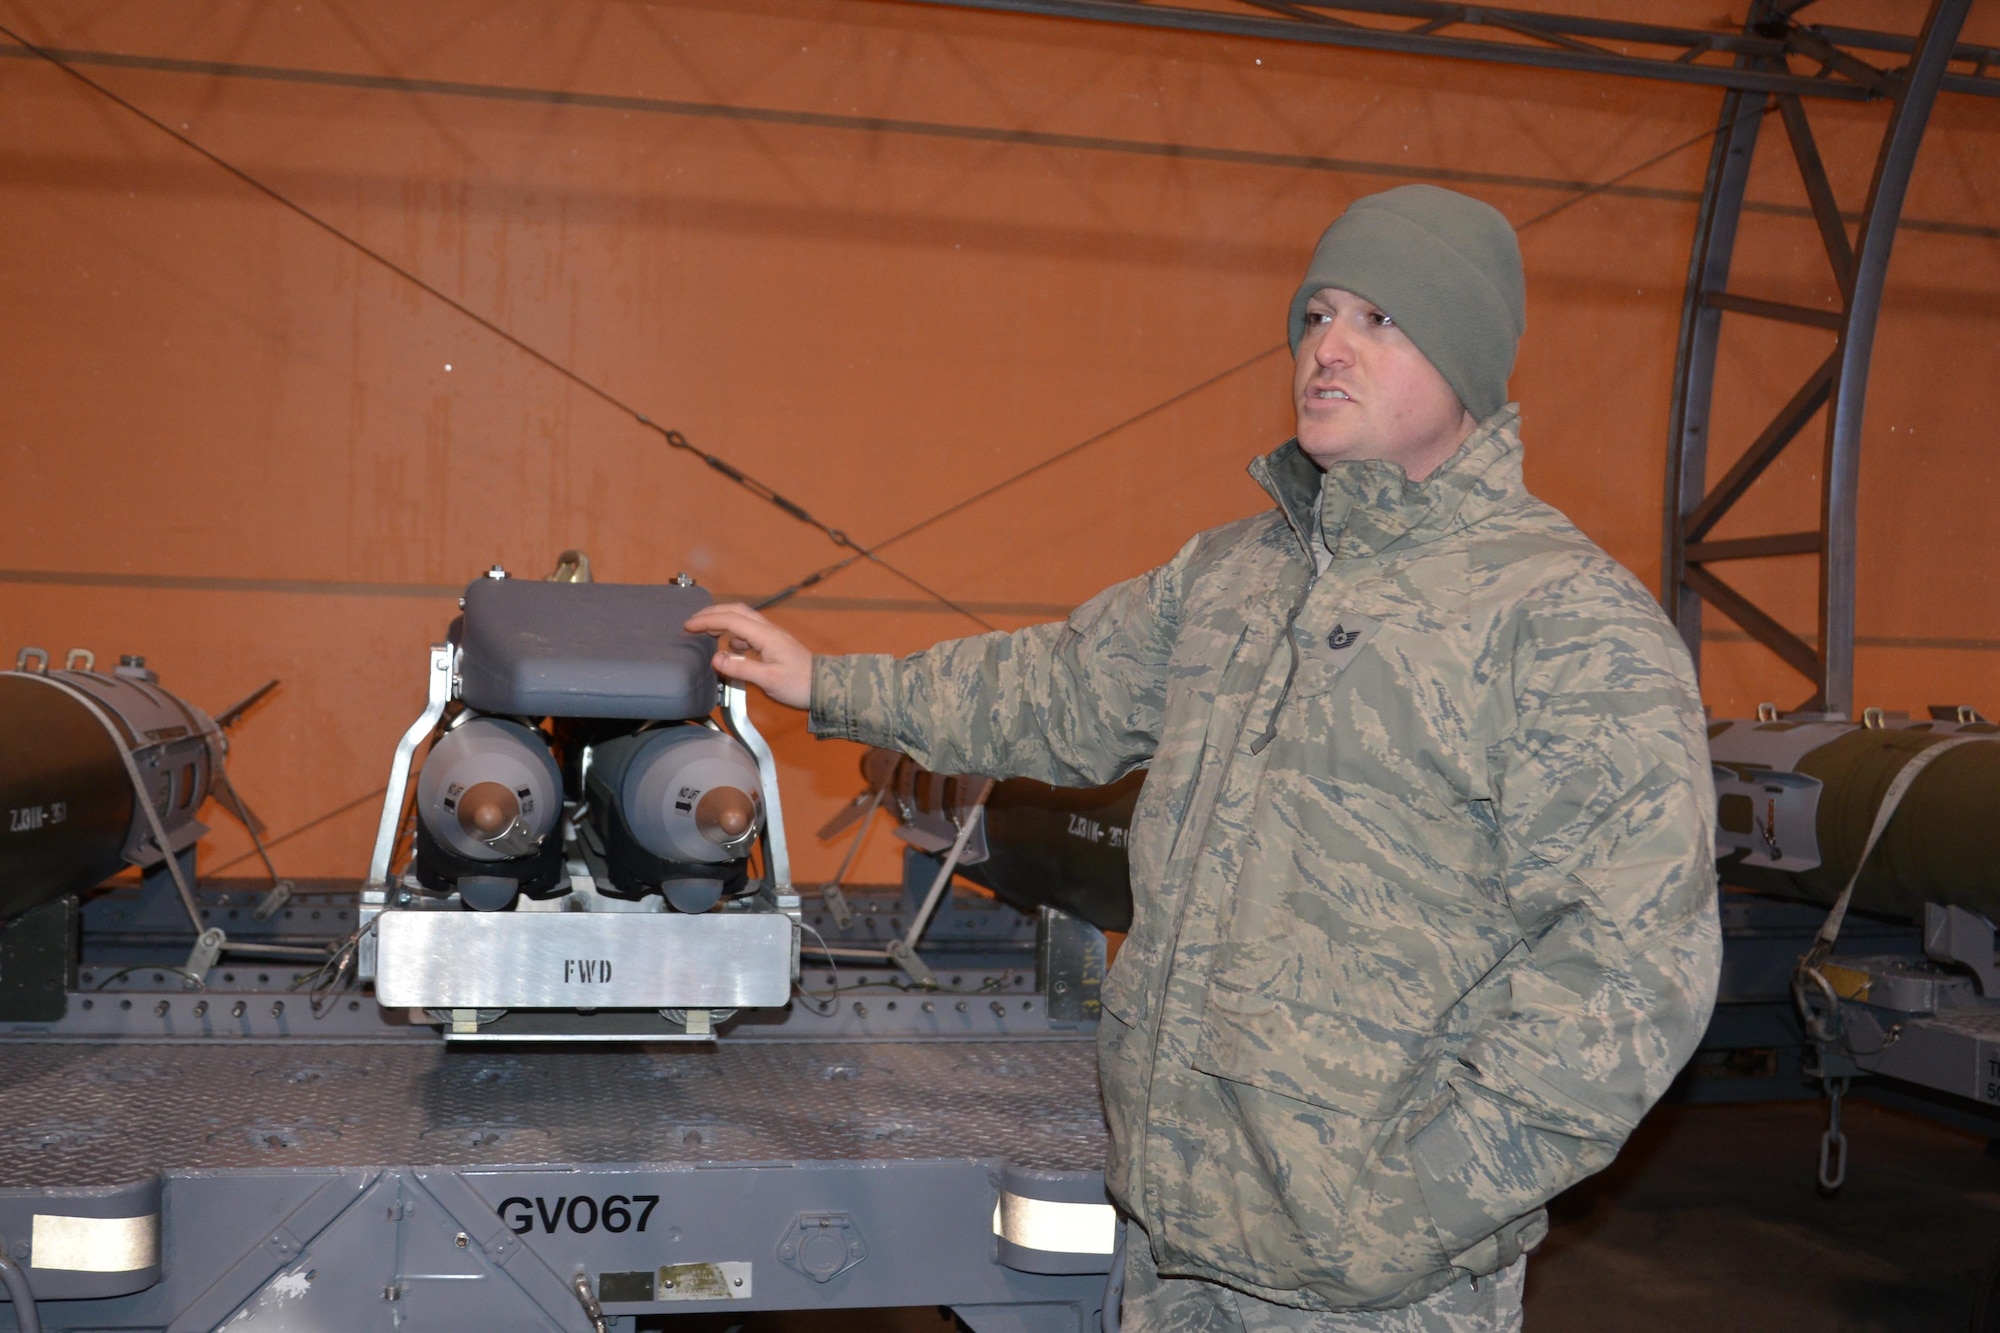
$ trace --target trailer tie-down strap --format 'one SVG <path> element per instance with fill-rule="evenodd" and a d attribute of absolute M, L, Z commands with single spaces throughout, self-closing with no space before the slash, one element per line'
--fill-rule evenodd
<path fill-rule="evenodd" d="M 1840 1005 L 1841 995 L 1820 966 L 1832 953 L 1861 876 L 1893 818 L 1918 776 L 1941 755 L 1969 744 L 1994 742 L 1988 736 L 1961 736 L 1948 738 L 1915 754 L 1892 779 L 1881 800 L 1867 840 L 1849 878 L 1805 954 L 1793 969 L 1792 995 L 1809 1039 L 1821 1048 L 1835 1047 L 1849 1057 L 1878 1054 L 1897 1034 L 1893 1029 L 1881 1048 L 1857 1053 L 1849 1043 Z"/>
<path fill-rule="evenodd" d="M 1819 930 L 1808 953 L 1801 963 L 1801 967 L 1813 967 L 1830 954 L 1836 942 L 1854 893 L 1865 868 L 1898 808 L 1921 772 L 1944 753 L 1969 744 L 1994 742 L 1987 736 L 1962 736 L 1946 739 L 1915 754 L 1894 777 L 1884 794 L 1866 842 L 1849 879 Z"/>

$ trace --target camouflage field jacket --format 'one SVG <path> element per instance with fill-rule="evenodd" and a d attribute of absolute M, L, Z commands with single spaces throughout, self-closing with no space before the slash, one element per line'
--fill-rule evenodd
<path fill-rule="evenodd" d="M 909 657 L 821 657 L 814 666 L 812 730 L 903 750 L 932 769 L 1092 786 L 1149 767 L 1129 839 L 1136 918 L 1103 991 L 1099 1062 L 1111 1141 L 1108 1188 L 1145 1230 L 1162 1273 L 1211 1278 L 1276 1303 L 1331 1309 L 1408 1304 L 1466 1273 L 1495 1272 L 1543 1237 L 1547 1199 L 1605 1164 L 1691 1054 L 1711 1012 L 1720 960 L 1705 723 L 1688 656 L 1644 587 L 1523 485 L 1515 409 L 1494 415 L 1424 484 L 1383 462 L 1336 464 L 1324 477 L 1292 442 L 1251 466 L 1278 509 L 1196 536 L 1168 564 L 1097 595 L 1063 622 L 946 643 Z M 1317 573 L 1310 541 L 1331 553 Z"/>

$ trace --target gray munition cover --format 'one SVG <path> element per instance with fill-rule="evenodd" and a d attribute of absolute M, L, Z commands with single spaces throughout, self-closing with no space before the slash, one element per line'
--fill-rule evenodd
<path fill-rule="evenodd" d="M 556 583 L 510 579 L 482 579 L 469 585 L 464 600 L 460 671 L 462 700 L 482 712 L 528 716 L 679 720 L 707 716 L 718 703 L 718 682 L 710 664 L 714 638 L 683 632 L 685 619 L 713 602 L 709 591 L 695 586 Z"/>

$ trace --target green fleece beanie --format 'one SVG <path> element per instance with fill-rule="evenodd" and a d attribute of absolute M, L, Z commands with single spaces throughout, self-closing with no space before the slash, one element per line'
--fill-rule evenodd
<path fill-rule="evenodd" d="M 1307 300 L 1329 287 L 1353 292 L 1388 314 L 1443 376 L 1474 419 L 1483 419 L 1507 403 L 1506 383 L 1525 324 L 1523 271 L 1515 233 L 1505 217 L 1491 206 L 1454 191 L 1418 183 L 1357 199 L 1323 234 L 1290 307 L 1290 343 L 1295 355 L 1304 331 Z"/>

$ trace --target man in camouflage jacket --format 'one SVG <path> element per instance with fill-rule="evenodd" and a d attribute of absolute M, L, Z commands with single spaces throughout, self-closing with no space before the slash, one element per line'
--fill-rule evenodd
<path fill-rule="evenodd" d="M 1366 352 L 1300 352 L 1301 436 L 1250 466 L 1275 508 L 1194 538 L 1167 564 L 1098 595 L 1062 623 L 950 642 L 900 660 L 877 656 L 811 658 L 812 730 L 904 751 L 931 769 L 1094 786 L 1148 768 L 1130 837 L 1134 924 L 1105 983 L 1099 1045 L 1114 1200 L 1136 1224 L 1125 1327 L 1190 1331 L 1515 1328 L 1522 1256 L 1546 1234 L 1546 1200 L 1605 1165 L 1692 1052 L 1713 1005 L 1719 954 L 1705 724 L 1688 658 L 1643 586 L 1523 486 L 1516 408 L 1495 403 L 1491 349 L 1455 347 L 1418 317 L 1411 336 L 1452 388 L 1461 421 L 1430 461 L 1308 447 L 1331 437 L 1309 413 L 1385 398 L 1395 383 L 1345 367 Z M 1409 258 L 1408 218 L 1364 219 L 1360 239 L 1335 235 L 1367 206 L 1402 210 L 1453 250 L 1520 271 L 1511 231 L 1485 206 L 1431 187 L 1408 187 L 1356 204 L 1324 239 L 1293 310 L 1293 342 L 1323 349 L 1358 310 L 1355 340 L 1386 335 L 1450 269 L 1420 245 L 1395 296 L 1359 297 L 1374 270 Z M 729 632 L 763 660 L 724 650 L 718 668 L 748 680 L 792 651 L 726 608 L 690 625 Z M 1477 323 L 1448 291 L 1450 318 Z"/>

